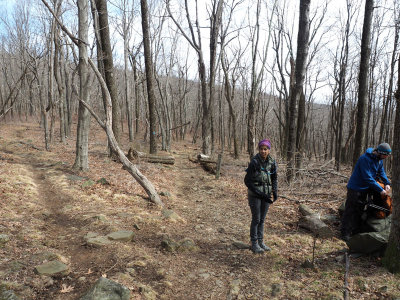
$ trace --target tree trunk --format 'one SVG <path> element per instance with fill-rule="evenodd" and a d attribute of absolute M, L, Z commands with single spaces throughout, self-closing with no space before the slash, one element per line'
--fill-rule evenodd
<path fill-rule="evenodd" d="M 357 113 L 357 123 L 355 139 L 355 144 L 353 156 L 353 167 L 361 154 L 362 154 L 366 136 L 366 116 L 367 110 L 369 67 L 370 52 L 371 34 L 371 26 L 373 14 L 374 4 L 374 0 L 366 0 L 365 7 L 365 12 L 361 45 L 361 55 L 360 59 L 359 82 L 358 94 Z"/>
<path fill-rule="evenodd" d="M 55 50 L 54 57 L 54 76 L 56 80 L 58 90 L 59 100 L 59 105 L 60 129 L 59 127 L 60 133 L 60 139 L 62 143 L 65 143 L 65 139 L 66 135 L 65 130 L 66 130 L 65 119 L 65 114 L 64 110 L 65 106 L 65 85 L 64 87 L 65 82 L 62 78 L 62 69 L 63 71 L 62 62 L 62 58 L 63 54 L 62 47 L 60 41 L 59 29 L 57 25 L 57 30 L 54 39 Z M 61 10 L 57 7 L 57 13 Z"/>
<path fill-rule="evenodd" d="M 157 153 L 157 144 L 156 107 L 156 98 L 154 90 L 154 72 L 152 56 L 151 49 L 149 27 L 149 14 L 148 9 L 147 0 L 141 0 L 142 27 L 144 52 L 146 75 L 146 80 L 148 100 L 149 111 L 150 133 L 150 153 L 153 154 Z"/>
<path fill-rule="evenodd" d="M 385 255 L 383 261 L 384 266 L 391 272 L 396 273 L 400 273 L 400 180 L 399 182 L 400 174 L 400 77 L 397 84 L 397 90 L 395 96 L 397 104 L 396 109 L 395 124 L 393 141 L 393 168 L 392 172 L 393 204 L 393 208 L 391 228 L 389 240 Z M 398 63 L 398 71 L 400 71 L 400 60 Z"/>
<path fill-rule="evenodd" d="M 342 154 L 343 135 L 344 119 L 344 112 L 346 96 L 346 80 L 348 59 L 349 47 L 349 40 L 350 22 L 351 18 L 350 13 L 350 5 L 351 4 L 347 3 L 347 16 L 345 34 L 344 39 L 344 43 L 342 47 L 342 52 L 339 64 L 338 93 L 338 107 L 337 130 L 337 138 L 335 156 L 335 163 L 336 171 L 340 172 L 340 166 Z"/>
<path fill-rule="evenodd" d="M 295 69 L 295 84 L 290 99 L 289 110 L 290 116 L 288 122 L 289 126 L 289 130 L 287 156 L 287 161 L 288 161 L 286 177 L 288 182 L 291 182 L 295 174 L 294 170 L 295 164 L 296 136 L 297 106 L 302 96 L 307 60 L 309 45 L 308 46 L 309 34 L 309 25 L 310 21 L 309 17 L 311 0 L 301 0 L 300 3 L 299 28 L 298 33 L 296 62 Z"/>
<path fill-rule="evenodd" d="M 115 82 L 113 61 L 109 27 L 108 19 L 107 0 L 95 0 L 97 12 L 98 12 L 99 30 L 101 40 L 101 44 L 102 56 L 98 59 L 102 58 L 104 65 L 105 80 L 112 100 L 112 112 L 113 116 L 112 127 L 115 137 L 118 143 L 120 141 L 121 131 L 121 114 L 119 102 L 117 96 L 117 88 Z"/>
<path fill-rule="evenodd" d="M 79 79 L 80 81 L 79 98 L 85 102 L 89 99 L 88 84 L 88 55 L 87 51 L 88 39 L 88 4 L 87 0 L 78 0 L 77 5 L 78 5 L 79 31 L 79 40 L 78 44 L 79 50 Z M 75 162 L 73 168 L 80 170 L 88 170 L 89 166 L 88 159 L 88 143 L 90 124 L 90 116 L 89 112 L 81 102 L 79 104 L 77 133 Z"/>
<path fill-rule="evenodd" d="M 383 110 L 381 123 L 379 135 L 379 142 L 382 142 L 388 138 L 385 134 L 387 126 L 388 120 L 388 112 L 392 99 L 393 88 L 394 74 L 396 59 L 398 53 L 397 52 L 398 43 L 399 39 L 399 31 L 400 27 L 399 24 L 399 20 L 396 20 L 395 25 L 395 34 L 394 43 L 391 61 L 390 70 L 389 84 L 386 99 L 386 101 L 384 101 L 384 106 Z"/>
<path fill-rule="evenodd" d="M 213 3 L 213 8 L 212 12 L 210 16 L 210 42 L 209 46 L 210 50 L 210 59 L 209 82 L 209 90 L 208 113 L 210 116 L 212 121 L 213 112 L 213 108 L 215 101 L 215 82 L 216 74 L 217 52 L 218 40 L 223 8 L 224 0 L 214 0 Z M 214 138 L 212 138 L 211 141 L 212 142 L 211 149 L 214 149 Z M 212 128 L 212 136 L 214 133 L 213 124 L 211 124 Z"/>
<path fill-rule="evenodd" d="M 129 140 L 132 143 L 134 139 L 133 124 L 133 114 L 131 94 L 131 88 L 129 80 L 129 67 L 128 69 L 129 61 L 129 47 L 130 33 L 129 28 L 131 24 L 130 19 L 127 15 L 127 13 L 124 9 L 123 14 L 123 30 L 124 52 L 124 73 L 125 93 L 126 111 L 128 124 Z"/>

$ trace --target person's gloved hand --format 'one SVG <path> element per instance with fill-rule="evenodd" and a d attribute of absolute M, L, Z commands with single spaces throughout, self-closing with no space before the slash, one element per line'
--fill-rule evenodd
<path fill-rule="evenodd" d="M 273 202 L 269 194 L 265 194 L 264 192 L 262 199 L 271 204 L 272 202 L 273 204 Z"/>
<path fill-rule="evenodd" d="M 274 203 L 277 199 L 278 198 L 277 191 L 274 191 L 273 194 L 273 201 Z"/>

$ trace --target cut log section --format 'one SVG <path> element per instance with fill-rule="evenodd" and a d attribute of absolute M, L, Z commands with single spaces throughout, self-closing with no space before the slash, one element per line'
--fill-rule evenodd
<path fill-rule="evenodd" d="M 199 154 L 198 153 L 197 160 L 200 164 L 204 170 L 210 173 L 215 175 L 216 174 L 217 164 L 217 159 L 211 157 L 203 154 Z"/>

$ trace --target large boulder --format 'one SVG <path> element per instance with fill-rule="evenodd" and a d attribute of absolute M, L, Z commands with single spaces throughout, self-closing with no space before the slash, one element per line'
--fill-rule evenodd
<path fill-rule="evenodd" d="M 390 231 L 391 220 L 391 216 L 384 219 L 368 218 L 365 223 L 365 228 L 366 232 L 364 232 L 351 236 L 349 240 L 346 242 L 351 252 L 364 253 L 368 254 L 375 253 L 382 253 L 386 248 L 388 242 Z"/>

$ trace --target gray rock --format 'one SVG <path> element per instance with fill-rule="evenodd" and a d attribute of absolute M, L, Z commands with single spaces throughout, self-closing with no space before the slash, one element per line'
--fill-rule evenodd
<path fill-rule="evenodd" d="M 103 236 L 98 236 L 96 237 L 87 239 L 87 244 L 91 246 L 98 247 L 106 246 L 107 245 L 111 244 L 111 242 L 107 237 Z"/>
<path fill-rule="evenodd" d="M 176 251 L 183 252 L 193 252 L 198 250 L 199 249 L 194 242 L 194 241 L 188 238 L 185 238 L 177 242 L 172 239 L 168 237 L 164 237 L 164 238 L 161 243 L 161 247 L 167 251 L 170 252 L 178 252 Z"/>
<path fill-rule="evenodd" d="M 161 242 L 161 247 L 165 250 L 169 252 L 173 252 L 177 251 L 178 247 L 179 247 L 179 243 L 176 242 L 168 237 L 165 237 Z"/>
<path fill-rule="evenodd" d="M 116 282 L 113 281 L 106 278 L 100 277 L 96 282 L 88 291 L 86 294 L 79 298 L 79 300 L 130 300 L 130 293 L 129 289 Z"/>
<path fill-rule="evenodd" d="M 99 236 L 99 234 L 94 232 L 88 232 L 84 237 L 85 240 L 87 240 L 91 238 L 95 238 L 95 237 Z"/>
<path fill-rule="evenodd" d="M 130 276 L 135 276 L 137 272 L 136 271 L 134 268 L 127 268 L 126 271 L 128 272 Z"/>
<path fill-rule="evenodd" d="M 179 216 L 179 215 L 172 210 L 164 209 L 163 208 L 162 213 L 163 217 L 169 220 L 170 221 L 175 222 L 184 220 Z"/>
<path fill-rule="evenodd" d="M 8 235 L 4 234 L 0 234 L 0 244 L 4 244 L 8 242 L 10 239 Z"/>
<path fill-rule="evenodd" d="M 179 245 L 178 250 L 181 252 L 193 252 L 198 250 L 198 248 L 194 242 L 194 241 L 188 238 L 186 238 L 179 241 Z"/>
<path fill-rule="evenodd" d="M 249 244 L 241 242 L 242 241 L 235 241 L 231 244 L 234 246 L 239 249 L 248 249 L 250 248 Z"/>
<path fill-rule="evenodd" d="M 90 180 L 85 180 L 87 181 L 83 182 L 82 187 L 83 188 L 89 187 L 95 184 L 95 182 L 93 180 L 89 179 Z"/>
<path fill-rule="evenodd" d="M 129 241 L 133 238 L 134 234 L 133 231 L 130 231 L 123 230 L 119 231 L 113 232 L 107 235 L 108 238 L 112 240 L 125 241 Z"/>
<path fill-rule="evenodd" d="M 61 276 L 66 275 L 70 272 L 68 266 L 58 261 L 51 261 L 35 267 L 35 272 L 41 275 L 50 276 Z"/>
<path fill-rule="evenodd" d="M 0 288 L 0 300 L 21 300 L 21 298 L 16 295 L 13 291 Z"/>
<path fill-rule="evenodd" d="M 171 193 L 167 191 L 164 192 L 163 190 L 162 193 L 161 191 L 159 195 L 162 196 L 170 197 L 171 195 Z"/>
<path fill-rule="evenodd" d="M 276 297 L 281 291 L 281 284 L 277 283 L 273 284 L 271 286 L 271 296 Z"/>

